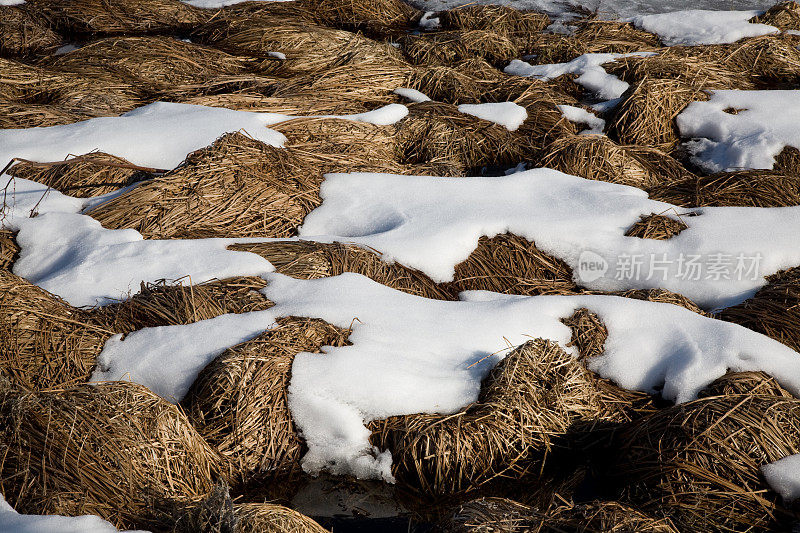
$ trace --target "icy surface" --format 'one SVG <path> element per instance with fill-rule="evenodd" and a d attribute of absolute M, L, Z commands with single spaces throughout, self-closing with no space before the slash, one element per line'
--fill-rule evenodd
<path fill-rule="evenodd" d="M 409 100 L 410 101 L 418 103 L 429 101 L 431 100 L 428 96 L 421 92 L 415 89 L 409 88 L 396 88 L 393 92 L 398 95 Z"/>
<path fill-rule="evenodd" d="M 324 348 L 324 354 L 300 353 L 293 362 L 289 396 L 291 413 L 310 449 L 303 460 L 303 468 L 312 473 L 326 471 L 392 481 L 389 452 L 370 447 L 365 421 L 412 413 L 452 413 L 478 399 L 481 380 L 509 349 L 532 338 L 547 338 L 566 346 L 571 337 L 570 329 L 559 320 L 583 306 L 598 314 L 610 331 L 603 355 L 588 362 L 591 369 L 627 388 L 652 392 L 663 384 L 663 397 L 681 402 L 693 399 L 699 390 L 728 371 L 764 370 L 795 393 L 800 393 L 800 355 L 783 344 L 734 324 L 710 319 L 677 306 L 609 296 L 508 296 L 485 292 L 464 293 L 462 302 L 430 300 L 393 290 L 360 275 L 348 274 L 316 280 L 297 280 L 271 273 L 264 294 L 278 305 L 270 310 L 277 316 L 304 316 L 320 318 L 345 329 L 352 327 L 349 346 Z"/>
<path fill-rule="evenodd" d="M 568 105 L 556 105 L 564 117 L 573 122 L 589 126 L 589 128 L 581 132 L 581 134 L 603 134 L 605 127 L 605 120 L 582 108 Z"/>
<path fill-rule="evenodd" d="M 284 115 L 241 111 L 185 104 L 156 102 L 116 117 L 96 118 L 72 124 L 38 128 L 0 130 L 0 168 L 15 157 L 44 162 L 63 160 L 72 155 L 100 151 L 122 157 L 135 164 L 155 168 L 170 169 L 180 164 L 188 153 L 209 145 L 226 132 L 244 131 L 250 136 L 272 146 L 282 146 L 286 139 L 283 135 L 265 126 L 288 119 Z"/>
<path fill-rule="evenodd" d="M 117 533 L 118 531 L 113 525 L 97 516 L 89 515 L 74 517 L 51 515 L 22 515 L 17 513 L 6 501 L 4 497 L 0 494 L 0 533 Z"/>
<path fill-rule="evenodd" d="M 132 381 L 146 386 L 153 392 L 174 403 L 181 401 L 202 369 L 227 348 L 251 339 L 270 328 L 274 321 L 273 314 L 268 311 L 239 314 L 228 314 L 187 325 L 145 328 L 127 335 L 123 340 L 121 335 L 116 335 L 107 341 L 97 361 L 97 367 L 91 378 L 90 382 L 115 381 Z"/>
<path fill-rule="evenodd" d="M 800 498 L 800 454 L 796 454 L 779 460 L 773 463 L 761 466 L 761 471 L 770 487 L 781 496 L 786 503 L 790 503 Z"/>
<path fill-rule="evenodd" d="M 734 42 L 746 37 L 751 37 L 780 32 L 777 28 L 763 24 L 753 24 L 748 21 L 761 11 L 729 11 L 692 9 L 683 11 L 651 15 L 640 15 L 631 19 L 635 26 L 645 31 L 658 35 L 663 43 L 668 46 L 685 45 L 722 44 Z"/>
<path fill-rule="evenodd" d="M 628 89 L 629 84 L 608 73 L 603 69 L 602 65 L 624 57 L 636 56 L 640 57 L 654 55 L 653 53 L 638 52 L 627 54 L 601 53 L 589 53 L 582 55 L 567 63 L 533 65 L 521 60 L 513 59 L 503 71 L 508 74 L 526 77 L 532 77 L 546 81 L 567 74 L 575 74 L 580 75 L 574 81 L 593 93 L 601 100 L 613 100 L 619 98 Z"/>
<path fill-rule="evenodd" d="M 458 111 L 462 113 L 469 114 L 484 120 L 490 121 L 503 126 L 510 131 L 516 131 L 528 117 L 526 109 L 513 102 L 500 102 L 498 103 L 464 104 L 458 106 Z"/>
<path fill-rule="evenodd" d="M 13 268 L 14 273 L 63 298 L 73 306 L 103 305 L 138 292 L 141 282 L 155 282 L 162 279 L 198 283 L 213 279 L 242 275 L 257 275 L 274 270 L 269 262 L 255 254 L 226 250 L 227 246 L 236 242 L 248 242 L 255 239 L 146 240 L 133 229 L 117 230 L 105 229 L 91 217 L 79 214 L 84 205 L 97 203 L 98 199 L 85 200 L 69 197 L 38 183 L 1 175 L 0 185 L 10 184 L 4 196 L 0 191 L 0 201 L 4 200 L 5 210 L 0 212 L 0 228 L 18 231 L 16 239 L 21 248 L 20 256 Z M 38 215 L 31 218 L 32 211 Z"/>
<path fill-rule="evenodd" d="M 775 158 L 785 146 L 800 148 L 800 90 L 770 90 L 758 91 L 736 90 L 710 91 L 710 100 L 693 102 L 675 119 L 683 137 L 700 138 L 688 143 L 695 162 L 712 172 L 742 169 L 770 169 L 774 166 Z"/>
<path fill-rule="evenodd" d="M 611 291 L 633 289 L 664 288 L 678 292 L 708 308 L 729 306 L 743 301 L 765 284 L 764 276 L 800 264 L 800 207 L 774 208 L 714 207 L 686 209 L 648 199 L 645 192 L 635 188 L 576 177 L 548 169 L 536 169 L 500 177 L 452 178 L 361 173 L 327 175 L 321 187 L 322 205 L 307 216 L 299 234 L 306 239 L 318 235 L 339 235 L 344 242 L 352 242 L 379 250 L 386 261 L 395 261 L 424 272 L 438 282 L 452 281 L 456 264 L 468 258 L 482 236 L 492 237 L 509 231 L 536 243 L 538 248 L 565 261 L 574 270 L 576 281 L 587 288 Z M 668 241 L 627 237 L 623 234 L 643 215 L 663 213 L 674 218 L 679 215 L 688 228 Z"/>

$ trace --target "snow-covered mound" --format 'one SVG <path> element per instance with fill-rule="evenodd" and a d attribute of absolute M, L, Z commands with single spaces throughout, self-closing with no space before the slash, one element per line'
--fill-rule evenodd
<path fill-rule="evenodd" d="M 0 494 L 0 533 L 117 533 L 118 531 L 112 524 L 96 516 L 89 515 L 72 517 L 53 515 L 22 515 L 17 513 L 6 501 L 2 494 Z M 132 531 L 126 533 L 138 533 Z"/>

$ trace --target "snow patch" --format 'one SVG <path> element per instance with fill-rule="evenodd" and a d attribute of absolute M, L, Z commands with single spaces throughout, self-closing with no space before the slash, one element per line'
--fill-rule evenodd
<path fill-rule="evenodd" d="M 775 163 L 775 158 L 787 145 L 800 149 L 800 130 L 796 127 L 800 120 L 800 90 L 709 90 L 710 100 L 693 102 L 675 119 L 683 137 L 700 138 L 689 142 L 687 146 L 693 155 L 693 161 L 711 172 L 745 169 L 771 169 Z"/>
<path fill-rule="evenodd" d="M 415 89 L 409 88 L 397 88 L 392 92 L 412 102 L 419 103 L 426 102 L 431 100 L 428 96 L 421 92 Z"/>
<path fill-rule="evenodd" d="M 291 1 L 289 0 L 182 0 L 183 2 L 198 8 L 219 8 L 237 4 L 249 1 L 258 1 L 276 2 Z"/>
<path fill-rule="evenodd" d="M 568 105 L 556 105 L 564 117 L 573 122 L 589 126 L 589 128 L 579 133 L 583 134 L 603 134 L 605 127 L 605 120 L 582 108 Z"/>
<path fill-rule="evenodd" d="M 73 517 L 54 515 L 23 515 L 16 512 L 7 502 L 4 497 L 0 494 L 0 533 L 118 533 L 117 529 L 110 523 L 97 516 L 88 515 Z M 146 533 L 142 531 L 137 532 L 130 531 L 126 533 Z"/>
<path fill-rule="evenodd" d="M 640 15 L 628 20 L 638 28 L 657 35 L 666 46 L 689 45 L 701 45 L 733 43 L 743 38 L 778 33 L 780 29 L 764 24 L 753 24 L 748 21 L 763 12 L 757 11 L 727 11 L 694 9 L 660 14 Z"/>
<path fill-rule="evenodd" d="M 760 469 L 767 482 L 773 490 L 779 494 L 787 504 L 796 501 L 800 496 L 800 454 L 795 454 L 766 465 L 763 465 Z"/>
<path fill-rule="evenodd" d="M 484 120 L 490 121 L 503 126 L 510 131 L 514 131 L 520 127 L 528 117 L 526 109 L 513 102 L 501 102 L 499 103 L 463 104 L 458 106 L 458 111 L 462 113 L 471 115 Z"/>

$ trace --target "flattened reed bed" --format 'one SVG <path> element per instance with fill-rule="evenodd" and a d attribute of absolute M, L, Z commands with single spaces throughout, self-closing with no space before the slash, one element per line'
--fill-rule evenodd
<path fill-rule="evenodd" d="M 770 396 L 791 399 L 795 397 L 792 394 L 781 386 L 775 379 L 763 372 L 735 372 L 729 373 L 719 378 L 702 390 L 698 396 L 701 398 L 708 397 L 734 395 L 747 395 Z"/>
<path fill-rule="evenodd" d="M 67 388 L 88 381 L 97 356 L 114 331 L 100 325 L 92 323 L 87 312 L 70 306 L 56 297 L 6 270 L 0 270 L 0 374 L 29 390 L 41 390 Z M 14 247 L 9 245 L 10 253 L 13 259 Z"/>
<path fill-rule="evenodd" d="M 134 2 L 126 0 L 28 0 L 27 4 L 47 19 L 54 29 L 65 35 L 74 36 L 88 36 L 142 33 L 162 33 L 184 31 L 203 23 L 214 11 L 199 9 L 178 0 L 138 0 Z"/>
<path fill-rule="evenodd" d="M 573 36 L 543 32 L 530 35 L 527 43 L 522 45 L 522 50 L 523 55 L 536 55 L 536 61 L 541 64 L 551 64 L 568 62 L 579 56 L 589 52 L 588 44 Z"/>
<path fill-rule="evenodd" d="M 675 218 L 662 214 L 650 213 L 652 214 L 640 216 L 640 220 L 635 223 L 626 231 L 625 236 L 646 239 L 667 240 L 679 234 L 688 227 L 679 217 Z"/>
<path fill-rule="evenodd" d="M 660 39 L 655 35 L 635 28 L 632 23 L 619 22 L 591 19 L 579 23 L 574 37 L 586 44 L 587 52 L 598 53 L 627 53 L 645 51 L 653 51 L 661 47 Z"/>
<path fill-rule="evenodd" d="M 30 57 L 52 53 L 63 43 L 62 37 L 53 31 L 33 11 L 23 6 L 0 6 L 0 56 L 13 57 Z"/>
<path fill-rule="evenodd" d="M 640 57 L 635 56 L 619 58 L 604 65 L 606 71 L 629 83 L 636 83 L 648 79 L 679 80 L 693 88 L 706 90 L 717 89 L 751 89 L 755 87 L 752 74 L 746 71 L 735 70 L 727 66 L 720 60 L 709 57 L 705 58 L 689 55 L 679 47 L 660 48 L 656 56 Z"/>
<path fill-rule="evenodd" d="M 498 66 L 507 64 L 510 60 L 520 57 L 520 49 L 511 38 L 495 32 L 482 30 L 469 30 L 467 31 L 446 31 L 427 34 L 413 35 L 406 35 L 398 39 L 403 54 L 412 64 L 431 66 L 449 66 L 476 56 Z"/>
<path fill-rule="evenodd" d="M 401 0 L 304 0 L 299 3 L 324 24 L 351 31 L 359 31 L 371 36 L 382 37 L 390 37 L 407 33 L 415 20 L 419 20 L 423 16 L 421 12 Z"/>
<path fill-rule="evenodd" d="M 491 532 L 514 533 L 563 533 L 567 532 L 586 533 L 628 533 L 637 532 L 664 533 L 678 533 L 668 519 L 657 519 L 623 503 L 611 501 L 593 501 L 588 503 L 555 505 L 545 511 L 509 499 L 494 497 L 488 497 L 470 501 L 460 506 L 451 518 L 445 529 L 449 533 L 487 533 Z"/>
<path fill-rule="evenodd" d="M 554 448 L 564 444 L 558 441 L 577 420 L 628 420 L 627 408 L 636 394 L 618 388 L 609 383 L 602 384 L 575 358 L 565 352 L 554 342 L 538 339 L 529 342 L 509 353 L 484 379 L 479 401 L 452 415 L 419 414 L 393 417 L 371 423 L 372 443 L 382 449 L 387 447 L 393 454 L 393 473 L 400 482 L 424 494 L 441 495 L 471 491 L 492 481 L 515 480 L 538 476 Z"/>
<path fill-rule="evenodd" d="M 610 478 L 618 483 L 623 498 L 658 516 L 669 516 L 680 531 L 704 531 L 785 530 L 798 516 L 783 506 L 779 496 L 770 490 L 760 474 L 759 467 L 800 451 L 800 400 L 769 396 L 744 394 L 706 398 L 658 411 L 622 427 L 616 432 L 611 451 L 613 459 L 603 463 Z"/>
<path fill-rule="evenodd" d="M 153 177 L 153 170 L 131 164 L 123 158 L 100 152 L 95 152 L 58 163 L 44 163 L 29 161 L 18 162 L 6 172 L 12 176 L 41 183 L 67 195 L 84 198 L 102 195 Z"/>
<path fill-rule="evenodd" d="M 590 135 L 573 135 L 560 137 L 548 147 L 547 153 L 542 160 L 542 166 L 585 178 L 632 186 L 646 190 L 691 175 L 678 161 L 657 149 L 637 146 L 620 146 L 606 136 Z"/>
<path fill-rule="evenodd" d="M 800 179 L 797 174 L 771 170 L 748 170 L 733 172 L 719 173 L 708 176 L 696 176 L 692 175 L 673 181 L 669 181 L 648 189 L 649 196 L 653 199 L 670 203 L 684 207 L 723 206 L 758 207 L 783 207 L 800 205 Z"/>
<path fill-rule="evenodd" d="M 359 98 L 321 100 L 317 99 L 267 96 L 247 91 L 247 92 L 212 95 L 186 96 L 176 98 L 170 94 L 170 98 L 183 103 L 257 112 L 263 111 L 295 116 L 300 115 L 336 115 L 364 113 L 369 110 Z"/>
<path fill-rule="evenodd" d="M 193 428 L 180 408 L 167 402 L 140 385 L 120 382 L 45 392 L 31 392 L 14 386 L 0 377 L 0 490 L 18 512 L 32 514 L 96 514 L 121 527 L 160 527 L 165 519 L 163 508 L 171 502 L 190 501 L 206 494 L 219 482 L 229 479 L 228 462 L 208 445 Z"/>
<path fill-rule="evenodd" d="M 793 349 L 800 351 L 800 267 L 795 267 L 777 273 L 767 277 L 767 284 L 762 288 L 751 298 L 737 305 L 724 309 L 717 314 L 716 318 L 736 323 L 755 331 L 766 335 L 787 345 Z"/>
<path fill-rule="evenodd" d="M 49 58 L 42 63 L 52 69 L 70 72 L 89 77 L 111 76 L 149 87 L 153 90 L 184 84 L 201 84 L 212 83 L 220 77 L 249 73 L 267 73 L 276 66 L 279 62 L 234 56 L 210 47 L 187 42 L 175 38 L 155 36 L 113 37 L 93 42 L 65 54 Z"/>
<path fill-rule="evenodd" d="M 291 366 L 294 356 L 301 352 L 319 353 L 322 346 L 341 346 L 346 344 L 349 331 L 337 328 L 317 319 L 289 317 L 279 319 L 273 328 L 254 339 L 229 349 L 217 358 L 201 372 L 183 402 L 192 422 L 202 436 L 233 464 L 235 474 L 234 482 L 245 482 L 253 480 L 290 481 L 297 479 L 300 474 L 300 461 L 304 445 L 295 430 L 288 406 L 286 389 L 289 383 Z"/>

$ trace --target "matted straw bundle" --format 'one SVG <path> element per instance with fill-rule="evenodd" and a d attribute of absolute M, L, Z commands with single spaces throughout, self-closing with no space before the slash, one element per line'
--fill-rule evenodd
<path fill-rule="evenodd" d="M 193 428 L 180 408 L 167 402 L 140 385 L 120 382 L 48 392 L 31 392 L 16 388 L 0 377 L 0 490 L 18 512 L 40 514 L 96 514 L 119 526 L 158 527 L 164 518 L 162 509 L 174 502 L 190 501 L 210 492 L 216 481 L 224 481 L 229 478 L 228 462 L 208 445 Z"/>
<path fill-rule="evenodd" d="M 148 238 L 245 237 L 290 237 L 306 214 L 320 203 L 318 191 L 322 176 L 299 162 L 283 149 L 271 147 L 240 134 L 226 134 L 209 147 L 190 154 L 183 166 L 161 177 L 145 182 L 128 192 L 90 211 L 90 215 L 106 227 L 115 229 L 134 228 Z"/>
<path fill-rule="evenodd" d="M 708 176 L 691 176 L 659 185 L 648 190 L 649 195 L 653 199 L 685 207 L 718 206 L 763 207 L 780 207 L 800 205 L 800 179 L 798 175 L 769 170 L 750 170 L 725 173 L 720 173 Z"/>
<path fill-rule="evenodd" d="M 444 284 L 454 295 L 465 290 L 486 290 L 503 293 L 528 295 L 549 294 L 572 294 L 580 291 L 573 279 L 571 268 L 563 261 L 541 251 L 532 243 L 521 237 L 511 234 L 504 234 L 491 238 L 481 237 L 476 248 L 466 260 L 456 265 L 453 282 Z"/>
<path fill-rule="evenodd" d="M 629 393 L 607 383 L 602 383 L 575 358 L 568 354 L 555 343 L 539 339 L 527 343 L 508 354 L 490 373 L 484 381 L 479 401 L 452 415 L 420 414 L 394 417 L 371 423 L 373 445 L 391 450 L 393 459 L 393 473 L 400 482 L 426 494 L 441 495 L 468 491 L 494 481 L 538 476 L 550 453 L 571 426 L 580 420 L 605 421 L 626 420 L 625 408 L 630 405 Z"/>
<path fill-rule="evenodd" d="M 536 34 L 532 34 L 529 38 L 527 44 L 521 44 L 523 55 L 531 54 L 536 56 L 536 62 L 540 64 L 546 64 L 563 63 L 568 62 L 589 51 L 587 43 L 573 36 L 544 32 Z"/>
<path fill-rule="evenodd" d="M 68 387 L 87 381 L 95 362 L 106 341 L 115 331 L 93 323 L 86 312 L 72 307 L 40 288 L 5 270 L 0 270 L 0 373 L 29 389 L 38 390 Z"/>
<path fill-rule="evenodd" d="M 275 242 L 239 244 L 230 246 L 229 249 L 255 253 L 267 259 L 275 268 L 277 272 L 299 279 L 314 279 L 339 275 L 345 272 L 354 272 L 365 276 L 386 286 L 411 294 L 428 298 L 453 300 L 457 299 L 457 291 L 449 287 L 435 284 L 427 275 L 398 263 L 388 263 L 382 260 L 379 252 L 350 244 L 334 243 L 319 243 L 308 241 L 279 241 Z"/>
<path fill-rule="evenodd" d="M 445 529 L 451 533 L 635 533 L 641 532 L 658 533 L 678 533 L 668 519 L 657 519 L 627 505 L 611 501 L 596 501 L 578 504 L 565 504 L 553 507 L 546 512 L 540 512 L 536 508 L 505 498 L 490 497 L 474 500 L 461 505 L 456 511 Z"/>
<path fill-rule="evenodd" d="M 542 166 L 585 178 L 632 186 L 643 189 L 648 189 L 690 174 L 676 160 L 659 150 L 632 146 L 620 146 L 605 136 L 593 135 L 573 135 L 561 137 L 548 147 L 548 153 L 543 157 Z"/>
<path fill-rule="evenodd" d="M 796 350 L 800 350 L 800 267 L 795 267 L 777 273 L 767 277 L 767 285 L 762 288 L 751 298 L 740 304 L 724 309 L 718 314 L 717 318 L 736 323 L 755 331 L 762 333 L 787 345 Z"/>
<path fill-rule="evenodd" d="M 632 23 L 617 22 L 592 19 L 580 23 L 574 37 L 586 44 L 587 52 L 598 53 L 627 53 L 643 51 L 653 51 L 659 48 L 661 44 L 657 36 L 635 28 Z"/>
<path fill-rule="evenodd" d="M 679 234 L 688 227 L 679 217 L 675 218 L 661 214 L 652 213 L 648 215 L 641 215 L 639 220 L 626 231 L 625 236 L 646 239 L 667 240 Z"/>
<path fill-rule="evenodd" d="M 282 19 L 254 18 L 245 18 L 234 20 L 223 19 L 198 28 L 193 34 L 203 42 L 232 54 L 267 59 L 275 59 L 272 54 L 281 53 L 287 58 L 281 61 L 281 73 L 319 72 L 337 66 L 348 65 L 354 68 L 362 64 L 390 64 L 396 68 L 404 64 L 399 52 L 389 44 L 376 42 L 359 34 L 300 22 L 288 22 Z"/>
<path fill-rule="evenodd" d="M 754 89 L 753 76 L 750 72 L 734 70 L 728 67 L 719 60 L 708 57 L 704 58 L 687 55 L 683 48 L 671 47 L 659 50 L 658 55 L 643 57 L 632 56 L 619 58 L 604 65 L 606 71 L 629 83 L 635 83 L 647 79 L 664 79 L 679 80 L 696 89 Z"/>
<path fill-rule="evenodd" d="M 179 0 L 28 0 L 29 7 L 39 12 L 60 32 L 69 35 L 93 35 L 135 33 L 153 33 L 186 30 L 204 22 L 213 12 L 193 7 Z"/>
<path fill-rule="evenodd" d="M 204 438 L 232 462 L 239 483 L 253 478 L 288 481 L 299 476 L 303 445 L 295 430 L 288 407 L 286 394 L 293 357 L 301 352 L 319 353 L 322 346 L 341 346 L 346 343 L 349 332 L 315 319 L 290 317 L 279 319 L 274 327 L 255 339 L 231 348 L 217 358 L 201 372 L 184 401 L 193 424 Z"/>
<path fill-rule="evenodd" d="M 147 238 L 246 237 L 291 237 L 309 212 L 320 205 L 319 188 L 325 171 L 401 171 L 401 167 L 394 162 L 393 128 L 340 119 L 308 117 L 291 120 L 271 127 L 286 134 L 289 139 L 286 148 L 274 148 L 238 133 L 226 134 L 210 146 L 190 154 L 182 166 L 162 176 L 143 183 L 130 191 L 92 210 L 88 213 L 109 229 L 134 228 Z"/>
<path fill-rule="evenodd" d="M 447 175 L 461 175 L 465 172 L 479 172 L 483 166 L 514 166 L 531 155 L 531 143 L 537 141 L 522 133 L 508 131 L 505 127 L 459 112 L 456 106 L 432 101 L 407 105 L 410 113 L 400 124 L 398 135 L 398 147 L 401 163 L 416 165 L 428 165 L 431 172 L 438 172 Z M 530 114 L 526 123 L 536 121 Z"/>
<path fill-rule="evenodd" d="M 749 22 L 765 24 L 777 27 L 783 31 L 792 30 L 800 30 L 800 4 L 795 1 L 786 1 L 777 3 L 770 8 L 762 15 L 755 17 Z"/>
<path fill-rule="evenodd" d="M 324 24 L 351 31 L 361 31 L 367 34 L 382 37 L 402 34 L 408 32 L 413 21 L 420 18 L 422 13 L 401 0 L 302 0 L 299 4 L 310 12 Z"/>
<path fill-rule="evenodd" d="M 19 258 L 20 249 L 15 240 L 16 233 L 6 230 L 0 230 L 0 270 L 6 271 L 10 272 L 14 262 Z"/>
<path fill-rule="evenodd" d="M 399 39 L 401 49 L 406 58 L 415 65 L 438 66 L 450 66 L 477 56 L 495 65 L 504 65 L 521 54 L 520 49 L 513 40 L 503 34 L 482 30 L 470 30 L 466 31 L 449 31 L 417 35 L 407 35 Z"/>
<path fill-rule="evenodd" d="M 738 72 L 745 72 L 752 76 L 757 76 L 760 82 L 768 84 L 774 89 L 775 84 L 796 84 L 800 79 L 800 53 L 792 36 L 785 36 L 778 34 L 746 39 L 736 43 L 725 45 L 715 45 L 707 47 L 692 47 L 682 50 L 690 55 L 696 54 L 701 58 L 711 58 L 719 61 L 728 68 Z"/>
<path fill-rule="evenodd" d="M 478 103 L 482 101 L 509 101 L 515 98 L 509 96 L 512 92 L 511 87 L 504 89 L 510 78 L 481 58 L 474 58 L 448 66 L 418 66 L 411 72 L 407 82 L 407 86 L 418 90 L 434 100 L 452 104 L 473 103 Z M 523 93 L 526 87 L 539 81 L 516 78 L 520 82 L 514 86 L 519 94 Z"/>
<path fill-rule="evenodd" d="M 154 36 L 141 37 L 113 37 L 93 42 L 63 55 L 53 57 L 47 61 L 50 68 L 76 73 L 90 77 L 109 75 L 131 81 L 136 84 L 156 88 L 182 84 L 201 84 L 211 82 L 216 78 L 223 76 L 265 71 L 278 62 L 266 61 L 234 56 L 213 48 L 183 41 L 175 38 Z"/>
<path fill-rule="evenodd" d="M 664 79 L 645 79 L 630 87 L 622 97 L 622 102 L 617 109 L 609 128 L 609 134 L 622 144 L 644 145 L 668 151 L 677 145 L 680 139 L 680 135 L 674 119 L 691 101 L 708 99 L 707 94 L 680 80 Z"/>
<path fill-rule="evenodd" d="M 84 198 L 102 195 L 153 177 L 152 169 L 137 166 L 130 163 L 123 158 L 100 152 L 96 152 L 76 157 L 60 163 L 43 163 L 27 161 L 17 163 L 6 172 L 12 176 L 42 183 L 67 195 Z"/>
<path fill-rule="evenodd" d="M 551 23 L 547 14 L 520 10 L 504 5 L 478 5 L 474 4 L 439 12 L 434 16 L 439 18 L 441 27 L 446 30 L 484 30 L 518 38 L 524 38 L 529 35 L 541 32 Z"/>
<path fill-rule="evenodd" d="M 280 505 L 265 503 L 247 503 L 234 505 L 234 512 L 237 522 L 234 533 L 328 533 L 326 529 L 310 518 L 296 511 Z"/>
<path fill-rule="evenodd" d="M 27 57 L 52 53 L 62 44 L 63 40 L 58 34 L 54 32 L 33 12 L 24 6 L 0 6 L 0 56 L 16 56 Z"/>
<path fill-rule="evenodd" d="M 266 286 L 266 281 L 259 277 L 237 277 L 211 281 L 194 285 L 169 285 L 165 283 L 151 284 L 142 283 L 139 292 L 124 301 L 106 306 L 92 311 L 89 316 L 94 323 L 102 325 L 113 331 L 126 334 L 143 328 L 150 327 L 188 324 L 217 317 L 229 313 L 242 313 L 264 310 L 272 307 L 272 303 L 259 291 Z"/>
<path fill-rule="evenodd" d="M 749 394 L 706 398 L 655 412 L 618 430 L 611 451 L 615 459 L 606 463 L 609 476 L 621 485 L 623 498 L 642 505 L 643 510 L 670 517 L 680 531 L 740 531 L 785 530 L 799 517 L 781 505 L 779 496 L 769 490 L 759 471 L 759 467 L 800 452 L 800 400 Z"/>
<path fill-rule="evenodd" d="M 319 100 L 304 98 L 280 97 L 266 96 L 256 93 L 244 92 L 239 93 L 212 95 L 203 95 L 178 98 L 182 103 L 215 107 L 224 107 L 230 109 L 252 111 L 263 111 L 289 115 L 335 115 L 363 113 L 369 110 L 360 99 L 345 99 L 337 100 L 333 99 Z"/>
<path fill-rule="evenodd" d="M 719 378 L 705 388 L 699 393 L 699 398 L 728 395 L 745 395 L 749 394 L 762 396 L 765 395 L 793 399 L 793 395 L 785 389 L 773 378 L 763 372 L 737 372 L 729 373 Z"/>

